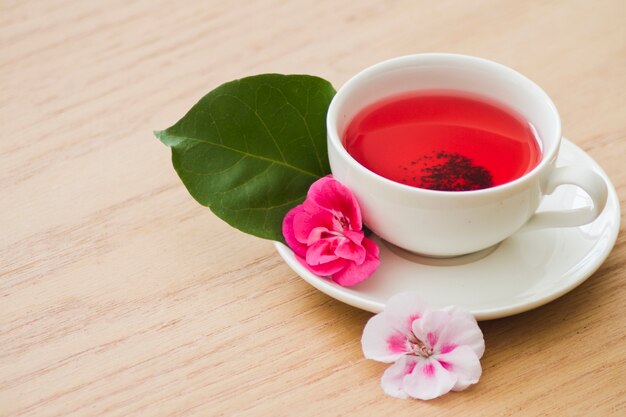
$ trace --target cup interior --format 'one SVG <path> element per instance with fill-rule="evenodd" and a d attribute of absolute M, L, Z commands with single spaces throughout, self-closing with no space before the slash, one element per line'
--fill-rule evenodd
<path fill-rule="evenodd" d="M 344 155 L 358 164 L 345 150 L 342 138 L 351 120 L 365 107 L 388 97 L 412 91 L 437 89 L 446 90 L 455 90 L 481 96 L 502 104 L 516 112 L 529 121 L 536 131 L 542 155 L 540 164 L 524 176 L 529 175 L 556 157 L 561 135 L 560 119 L 557 110 L 550 98 L 538 85 L 519 73 L 503 65 L 487 60 L 475 57 L 453 54 L 417 54 L 391 59 L 368 68 L 356 75 L 339 89 L 330 106 L 327 119 L 329 140 L 335 143 Z"/>

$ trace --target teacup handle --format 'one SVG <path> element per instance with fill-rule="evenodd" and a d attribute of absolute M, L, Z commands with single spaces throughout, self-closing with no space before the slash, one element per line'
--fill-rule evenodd
<path fill-rule="evenodd" d="M 593 206 L 571 210 L 549 211 L 541 212 L 534 214 L 528 222 L 522 227 L 521 231 L 527 231 L 545 228 L 562 227 L 571 227 L 578 226 L 590 223 L 596 219 L 602 212 L 606 204 L 608 195 L 608 188 L 606 182 L 599 174 L 592 170 L 587 168 L 572 166 L 566 166 L 553 169 L 549 176 L 545 186 L 545 190 L 544 194 L 551 194 L 555 189 L 561 185 L 570 184 L 575 185 L 583 189 L 593 201 Z"/>

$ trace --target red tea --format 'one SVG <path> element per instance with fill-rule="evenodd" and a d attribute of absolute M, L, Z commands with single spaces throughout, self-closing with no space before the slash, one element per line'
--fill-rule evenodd
<path fill-rule="evenodd" d="M 529 122 L 512 110 L 485 98 L 454 91 L 419 91 L 385 99 L 363 109 L 350 123 L 344 136 L 344 144 L 348 152 L 361 164 L 377 174 L 400 183 L 421 188 L 444 191 L 465 191 L 482 189 L 504 184 L 522 176 L 534 168 L 541 159 L 541 152 L 534 128 Z"/>

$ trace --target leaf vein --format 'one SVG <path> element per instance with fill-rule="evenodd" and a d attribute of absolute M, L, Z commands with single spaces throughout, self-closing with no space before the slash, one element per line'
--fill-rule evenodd
<path fill-rule="evenodd" d="M 310 130 L 306 117 L 301 113 L 297 107 L 292 104 L 282 90 L 272 87 L 274 89 L 280 93 L 284 98 L 286 102 L 295 112 L 302 120 L 307 132 L 307 134 L 313 147 L 321 174 L 324 170 L 322 161 L 316 144 L 311 131 Z M 307 88 L 307 100 L 311 99 L 310 98 L 310 93 Z M 307 105 L 308 108 L 308 102 Z"/>
<path fill-rule="evenodd" d="M 166 134 L 171 137 L 175 137 L 179 139 L 193 141 L 207 144 L 225 149 L 255 159 L 263 160 L 272 163 L 283 166 L 306 175 L 316 178 L 320 178 L 319 174 L 310 172 L 292 165 L 286 162 L 276 160 L 258 155 L 252 154 L 248 152 L 233 148 L 226 145 L 221 144 L 200 139 L 185 136 Z"/>
<path fill-rule="evenodd" d="M 281 157 L 283 162 L 287 163 L 285 157 L 279 144 L 275 137 L 263 119 L 259 114 L 257 110 L 253 108 L 247 103 L 237 96 L 228 94 L 224 94 L 223 96 L 228 97 L 234 99 L 250 110 L 254 114 L 266 131 L 269 136 L 272 140 Z M 257 94 L 257 92 L 254 93 Z"/>

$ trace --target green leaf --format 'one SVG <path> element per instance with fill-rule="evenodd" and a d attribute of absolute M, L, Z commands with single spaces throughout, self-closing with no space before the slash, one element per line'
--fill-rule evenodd
<path fill-rule="evenodd" d="M 205 95 L 178 123 L 163 131 L 155 132 L 156 137 L 171 148 L 174 168 L 190 193 L 201 204 L 207 206 L 218 216 L 232 226 L 244 232 L 263 238 L 282 241 L 282 221 L 287 211 L 304 200 L 309 187 L 315 180 L 330 173 L 327 154 L 325 120 L 328 107 L 335 91 L 330 83 L 318 77 L 303 75 L 263 74 L 226 83 Z"/>

